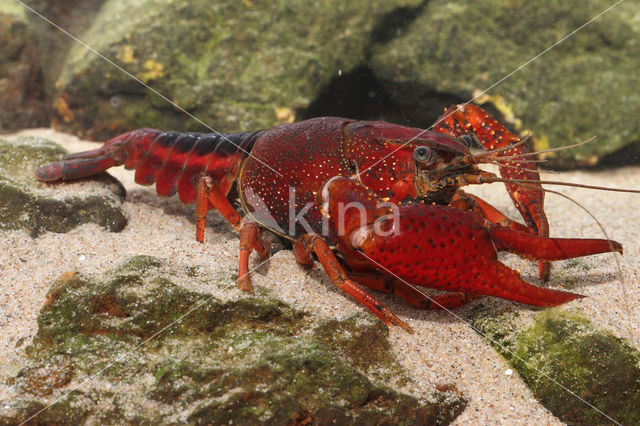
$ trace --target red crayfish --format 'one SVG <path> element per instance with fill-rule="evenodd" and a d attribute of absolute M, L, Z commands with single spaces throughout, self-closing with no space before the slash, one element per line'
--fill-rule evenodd
<path fill-rule="evenodd" d="M 206 211 L 215 207 L 240 234 L 239 288 L 251 291 L 247 262 L 253 249 L 266 259 L 270 252 L 261 235 L 266 228 L 292 241 L 297 261 L 311 267 L 314 253 L 333 283 L 363 303 L 388 325 L 409 326 L 355 283 L 381 291 L 394 292 L 416 308 L 456 307 L 475 297 L 489 295 L 537 306 L 553 306 L 578 298 L 578 294 L 530 285 L 497 259 L 497 251 L 509 251 L 540 262 L 540 276 L 545 281 L 549 273 L 548 261 L 622 250 L 620 243 L 603 239 L 572 239 L 550 238 L 537 169 L 522 141 L 478 106 L 463 104 L 451 107 L 429 131 L 382 122 L 365 122 L 333 117 L 317 118 L 260 131 L 225 134 L 173 133 L 150 129 L 134 130 L 109 140 L 99 149 L 68 155 L 61 161 L 39 169 L 36 176 L 43 181 L 69 180 L 94 175 L 118 164 L 136 170 L 135 181 L 146 186 L 155 183 L 158 195 L 170 196 L 177 192 L 184 203 L 196 202 L 196 240 L 203 242 Z M 483 200 L 459 190 L 461 186 L 502 180 L 527 226 L 511 220 Z M 499 163 L 501 178 L 478 168 L 480 163 Z M 470 154 L 470 134 L 482 144 L 486 152 Z M 419 291 L 418 285 L 449 292 L 430 297 Z M 241 213 L 233 206 L 239 199 Z"/>

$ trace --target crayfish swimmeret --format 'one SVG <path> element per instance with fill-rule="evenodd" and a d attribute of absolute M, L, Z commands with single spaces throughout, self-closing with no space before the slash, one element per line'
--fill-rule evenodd
<path fill-rule="evenodd" d="M 270 252 L 261 235 L 264 228 L 291 240 L 297 261 L 311 267 L 314 253 L 333 283 L 360 301 L 388 325 L 409 326 L 355 283 L 381 291 L 394 292 L 413 306 L 426 309 L 458 306 L 475 297 L 489 295 L 537 306 L 553 306 L 578 298 L 578 294 L 530 285 L 497 259 L 497 251 L 509 251 L 540 262 L 540 276 L 545 281 L 549 274 L 548 261 L 622 250 L 620 243 L 603 239 L 571 239 L 551 238 L 543 207 L 544 192 L 540 188 L 538 171 L 522 141 L 480 108 L 466 103 L 449 108 L 429 131 L 382 122 L 365 122 L 333 117 L 317 118 L 260 131 L 225 134 L 176 133 L 149 129 L 134 130 L 109 140 L 99 149 L 68 155 L 61 161 L 39 169 L 36 176 L 43 181 L 69 180 L 94 175 L 118 164 L 136 170 L 135 181 L 146 186 L 155 183 L 158 195 L 170 196 L 177 192 L 184 203 L 196 202 L 196 240 L 203 242 L 206 211 L 215 207 L 240 234 L 239 288 L 252 291 L 247 263 L 253 249 L 266 259 Z M 526 226 L 511 220 L 483 200 L 460 190 L 460 186 L 503 180 L 510 195 L 525 220 Z M 481 163 L 499 164 L 502 179 L 477 167 Z M 472 156 L 469 148 L 472 135 L 487 151 Z M 449 292 L 431 298 L 418 290 L 420 286 Z M 239 198 L 241 213 L 233 206 Z"/>

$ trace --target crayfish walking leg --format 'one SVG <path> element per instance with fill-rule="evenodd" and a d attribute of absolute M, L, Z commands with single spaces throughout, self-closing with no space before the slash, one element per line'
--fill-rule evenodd
<path fill-rule="evenodd" d="M 401 280 L 392 278 L 378 273 L 349 272 L 349 278 L 357 283 L 378 291 L 389 293 L 393 292 L 407 303 L 417 309 L 425 309 L 434 310 L 455 308 L 463 305 L 471 300 L 482 296 L 461 292 L 447 293 L 428 296 L 414 286 Z"/>
<path fill-rule="evenodd" d="M 243 220 L 239 213 L 235 210 L 226 197 L 221 194 L 216 187 L 211 177 L 205 175 L 199 178 L 196 201 L 196 240 L 202 243 L 204 242 L 204 233 L 206 217 L 209 207 L 209 203 L 222 214 L 225 219 L 240 233 L 240 254 L 238 276 L 238 285 L 241 290 L 253 292 L 249 274 L 248 263 L 250 254 L 254 249 L 266 260 L 269 256 L 268 249 L 260 235 L 258 227 L 255 222 L 247 222 Z"/>
<path fill-rule="evenodd" d="M 349 294 L 369 309 L 375 314 L 389 327 L 397 325 L 409 332 L 413 332 L 410 326 L 400 319 L 388 308 L 354 283 L 348 277 L 344 269 L 327 244 L 320 236 L 313 234 L 305 234 L 298 239 L 294 246 L 294 253 L 298 262 L 304 265 L 309 266 L 313 265 L 311 254 L 315 253 L 331 281 L 342 290 Z"/>

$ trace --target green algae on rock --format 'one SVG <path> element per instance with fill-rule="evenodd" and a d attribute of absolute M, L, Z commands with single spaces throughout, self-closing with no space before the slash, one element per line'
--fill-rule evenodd
<path fill-rule="evenodd" d="M 343 324 L 322 322 L 273 298 L 252 296 L 239 298 L 238 289 L 223 289 L 215 296 L 189 291 L 173 283 L 184 280 L 209 281 L 210 277 L 193 278 L 187 269 L 149 256 L 136 256 L 111 272 L 99 278 L 70 273 L 63 276 L 53 285 L 38 319 L 38 332 L 27 352 L 26 366 L 11 380 L 18 397 L 0 403 L 0 424 L 9 424 L 24 420 L 46 406 L 45 396 L 56 398 L 73 389 L 72 393 L 37 417 L 35 421 L 57 423 L 72 419 L 76 422 L 125 423 L 171 423 L 184 422 L 197 424 L 248 423 L 272 424 L 303 423 L 447 424 L 462 411 L 466 402 L 455 392 L 439 392 L 420 398 L 403 394 L 386 385 L 377 383 L 350 364 L 362 355 L 350 355 L 331 344 L 342 340 L 344 330 L 351 330 L 354 344 L 385 352 L 389 343 L 371 335 L 386 336 L 365 323 L 364 332 L 357 327 L 362 319 L 349 319 Z M 391 358 L 378 365 L 383 369 L 395 362 Z"/>
<path fill-rule="evenodd" d="M 537 3 L 519 0 L 508 2 L 491 0 L 483 2 L 434 0 L 428 2 L 413 21 L 393 38 L 373 45 L 370 65 L 376 75 L 398 103 L 410 114 L 417 109 L 426 108 L 435 93 L 460 97 L 460 101 L 469 100 L 482 90 L 492 87 L 485 99 L 504 114 L 521 123 L 519 130 L 532 132 L 535 149 L 563 146 L 598 136 L 596 141 L 571 150 L 550 154 L 551 164 L 560 166 L 593 165 L 604 155 L 640 141 L 640 124 L 631 111 L 640 111 L 640 74 L 636 71 L 640 66 L 640 55 L 635 54 L 640 33 L 640 22 L 637 18 L 637 3 L 621 3 L 549 51 L 544 50 L 612 5 L 608 0 L 588 0 L 577 7 L 572 3 L 555 0 L 545 2 L 543 9 Z M 527 61 L 544 51 L 544 55 L 531 62 Z M 510 73 L 526 63 L 526 68 Z M 432 117 L 423 124 L 430 124 Z"/>
<path fill-rule="evenodd" d="M 59 145 L 41 138 L 23 137 L 10 141 L 0 140 L 0 229 L 26 229 L 33 237 L 47 231 L 58 232 L 67 232 L 78 225 L 86 223 L 96 223 L 113 232 L 118 232 L 126 226 L 127 220 L 120 206 L 124 196 L 124 190 L 120 183 L 110 176 L 106 175 L 79 184 L 73 184 L 74 192 L 65 191 L 63 196 L 60 192 L 60 184 L 45 184 L 36 180 L 34 173 L 37 168 L 49 162 L 57 161 L 65 151 Z"/>
<path fill-rule="evenodd" d="M 509 362 L 528 385 L 537 399 L 557 417 L 570 424 L 601 424 L 610 422 L 598 410 L 622 424 L 640 424 L 640 352 L 607 331 L 598 329 L 584 316 L 553 309 L 538 313 L 532 326 L 518 322 L 516 314 L 507 313 L 493 317 L 481 313 L 471 322 Z M 583 402 L 580 398 L 594 406 L 597 410 Z"/>
<path fill-rule="evenodd" d="M 171 0 L 146 0 L 134 2 L 123 0 L 106 0 L 91 26 L 80 38 L 105 56 L 113 60 L 142 82 L 148 84 L 181 107 L 199 117 L 211 127 L 221 131 L 230 131 L 265 128 L 294 119 L 296 110 L 306 108 L 326 83 L 341 70 L 346 72 L 364 61 L 363 50 L 369 34 L 377 20 L 396 7 L 416 3 L 412 0 L 342 2 L 334 0 L 321 2 L 255 1 L 240 2 L 228 0 L 213 3 L 205 0 L 178 2 Z M 61 128 L 93 138 L 103 139 L 137 127 L 152 127 L 178 130 L 207 131 L 207 127 L 189 117 L 118 69 L 80 46 L 73 46 L 57 82 L 58 94 L 56 104 Z"/>
<path fill-rule="evenodd" d="M 395 359 L 388 337 L 389 331 L 388 327 L 372 315 L 358 314 L 344 321 L 330 320 L 323 323 L 315 329 L 314 334 L 316 338 L 332 348 L 348 360 L 350 364 L 362 372 L 367 373 L 384 382 L 402 384 L 409 381 L 406 374 Z"/>

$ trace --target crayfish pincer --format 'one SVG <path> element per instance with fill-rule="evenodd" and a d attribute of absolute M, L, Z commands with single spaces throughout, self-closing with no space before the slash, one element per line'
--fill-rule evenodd
<path fill-rule="evenodd" d="M 135 181 L 143 185 L 156 184 L 157 194 L 167 197 L 177 193 L 183 203 L 196 203 L 196 239 L 203 243 L 205 220 L 208 210 L 215 209 L 240 233 L 239 288 L 252 291 L 248 268 L 249 256 L 254 250 L 267 259 L 270 249 L 261 236 L 265 228 L 292 242 L 297 261 L 304 265 L 312 265 L 316 256 L 333 282 L 366 306 L 388 324 L 410 329 L 405 323 L 359 286 L 394 293 L 416 308 L 431 309 L 456 307 L 475 297 L 489 295 L 537 306 L 553 306 L 578 298 L 578 294 L 534 286 L 523 281 L 518 274 L 497 260 L 497 251 L 509 251 L 540 263 L 540 276 L 545 281 L 549 275 L 549 261 L 614 251 L 622 253 L 621 244 L 610 240 L 549 238 L 549 226 L 543 209 L 544 197 L 536 164 L 522 141 L 478 106 L 463 104 L 450 107 L 429 131 L 378 121 L 359 121 L 335 117 L 321 117 L 264 130 L 226 134 L 177 133 L 150 129 L 134 130 L 107 141 L 101 148 L 66 156 L 62 161 L 42 167 L 35 175 L 42 181 L 70 180 L 97 174 L 117 165 L 136 170 Z M 462 186 L 502 180 L 526 224 L 511 220 L 484 200 L 460 190 Z M 471 154 L 468 135 L 473 135 L 486 152 Z M 482 163 L 498 164 L 501 178 L 479 168 Z M 418 287 L 428 287 L 448 292 L 437 296 L 428 297 Z"/>

